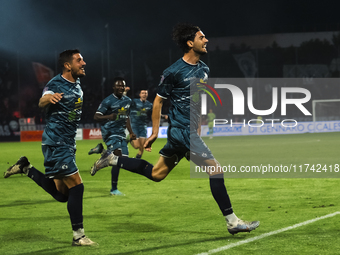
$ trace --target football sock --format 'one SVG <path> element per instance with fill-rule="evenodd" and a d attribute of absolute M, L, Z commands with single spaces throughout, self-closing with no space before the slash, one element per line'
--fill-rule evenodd
<path fill-rule="evenodd" d="M 118 180 L 119 172 L 120 168 L 117 166 L 112 166 L 111 173 L 111 181 L 112 189 L 110 190 L 116 190 L 117 188 Z"/>
<path fill-rule="evenodd" d="M 140 159 L 142 156 L 143 155 L 137 154 L 136 157 L 138 159 Z"/>
<path fill-rule="evenodd" d="M 55 199 L 60 202 L 66 202 L 68 201 L 68 197 L 69 196 L 65 195 L 57 190 L 54 180 L 51 178 L 46 178 L 45 175 L 38 170 L 34 167 L 30 167 L 28 170 L 27 176 L 29 177 L 41 187 Z"/>
<path fill-rule="evenodd" d="M 210 179 L 210 188 L 213 196 L 224 216 L 234 213 L 233 212 L 229 196 L 227 193 L 226 186 L 225 188 L 223 174 L 216 174 L 218 175 L 210 176 L 209 181 Z"/>
<path fill-rule="evenodd" d="M 234 213 L 232 213 L 230 214 L 225 216 L 226 221 L 231 224 L 233 224 L 237 222 L 238 218 Z"/>
<path fill-rule="evenodd" d="M 73 231 L 77 231 L 78 229 L 83 228 L 83 213 L 82 215 L 83 207 L 83 197 L 84 187 L 83 183 L 80 184 L 75 186 L 69 189 L 69 197 L 67 207 L 70 217 Z"/>
<path fill-rule="evenodd" d="M 153 180 L 152 175 L 152 171 L 153 165 L 146 161 L 142 159 L 138 159 L 125 157 L 120 157 L 119 156 L 117 165 L 122 168 L 131 172 L 137 173 L 146 177 L 151 180 Z"/>
<path fill-rule="evenodd" d="M 77 240 L 83 237 L 84 235 L 85 237 L 84 228 L 80 228 L 76 230 L 73 230 L 73 239 L 76 240 Z"/>

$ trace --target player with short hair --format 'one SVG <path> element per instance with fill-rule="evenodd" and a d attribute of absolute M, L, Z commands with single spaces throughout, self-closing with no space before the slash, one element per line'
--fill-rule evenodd
<path fill-rule="evenodd" d="M 195 83 L 197 78 L 206 81 L 209 74 L 209 68 L 199 58 L 207 52 L 206 46 L 208 41 L 199 27 L 187 24 L 178 24 L 173 31 L 173 38 L 184 52 L 184 56 L 164 71 L 158 88 L 158 92 L 153 104 L 152 120 L 153 124 L 152 134 L 147 140 L 144 146 L 147 151 L 151 151 L 151 146 L 157 138 L 158 133 L 162 107 L 164 99 L 170 98 L 172 105 L 169 114 L 169 122 L 167 144 L 161 149 L 159 161 L 154 165 L 144 160 L 140 159 L 118 157 L 112 154 L 106 154 L 96 161 L 91 170 L 92 176 L 99 170 L 109 165 L 118 165 L 125 169 L 142 175 L 154 181 L 158 182 L 164 179 L 183 157 L 191 160 L 196 164 L 200 166 L 211 166 L 218 170 L 219 163 L 215 159 L 210 151 L 198 134 L 200 115 L 200 104 L 196 103 L 190 93 L 190 87 Z M 259 226 L 259 221 L 248 222 L 240 219 L 235 215 L 224 183 L 223 171 L 208 172 L 211 192 L 220 209 L 226 220 L 229 233 L 234 234 L 241 232 L 250 232 Z"/>
<path fill-rule="evenodd" d="M 42 150 L 44 157 L 45 175 L 32 166 L 26 157 L 22 157 L 4 173 L 5 179 L 14 174 L 24 173 L 40 186 L 55 199 L 60 202 L 67 202 L 67 208 L 70 216 L 73 232 L 73 246 L 91 246 L 97 244 L 85 236 L 83 224 L 83 198 L 84 186 L 77 166 L 75 160 L 76 147 L 75 138 L 82 112 L 83 98 L 83 92 L 81 88 L 79 78 L 85 76 L 85 63 L 78 49 L 61 52 L 59 58 L 59 62 L 62 68 L 62 72 L 49 81 L 45 87 L 42 96 L 39 101 L 39 107 L 45 109 L 46 113 L 46 124 L 42 138 Z"/>
<path fill-rule="evenodd" d="M 123 77 L 116 77 L 113 82 L 113 93 L 104 99 L 99 106 L 94 116 L 94 120 L 100 122 L 103 141 L 104 141 L 107 147 L 107 152 L 101 143 L 89 151 L 89 154 L 96 153 L 112 153 L 118 156 L 128 157 L 129 154 L 126 139 L 125 129 L 127 128 L 130 134 L 130 141 L 136 139 L 136 136 L 132 130 L 129 117 L 132 100 L 128 97 L 124 95 L 126 83 Z M 112 166 L 111 173 L 111 187 L 110 194 L 113 195 L 123 196 L 124 194 L 117 189 L 120 166 Z"/>
<path fill-rule="evenodd" d="M 144 151 L 144 144 L 146 140 L 147 134 L 147 125 L 149 121 L 149 114 L 152 110 L 152 103 L 147 100 L 148 94 L 148 90 L 142 89 L 139 94 L 140 98 L 134 98 L 131 106 L 130 117 L 132 130 L 136 133 L 136 140 L 131 141 L 131 144 L 134 148 L 139 150 L 135 158 L 141 158 Z"/>

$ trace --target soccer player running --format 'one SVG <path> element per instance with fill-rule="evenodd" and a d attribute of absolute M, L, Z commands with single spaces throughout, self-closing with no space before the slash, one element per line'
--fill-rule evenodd
<path fill-rule="evenodd" d="M 135 158 L 141 158 L 144 151 L 144 144 L 146 140 L 147 134 L 147 126 L 149 119 L 149 114 L 152 110 L 152 103 L 147 100 L 148 94 L 148 90 L 142 89 L 139 94 L 140 98 L 133 99 L 133 102 L 131 106 L 130 117 L 132 130 L 136 133 L 136 139 L 130 142 L 133 147 L 134 148 L 139 150 Z"/>
<path fill-rule="evenodd" d="M 76 146 L 75 139 L 77 128 L 81 117 L 83 101 L 83 92 L 81 88 L 79 78 L 85 76 L 85 63 L 78 49 L 61 52 L 59 58 L 59 62 L 62 68 L 62 72 L 49 81 L 45 87 L 42 96 L 39 101 L 39 107 L 45 109 L 46 113 L 46 124 L 42 138 L 42 150 L 44 157 L 45 175 L 33 167 L 25 156 L 20 159 L 4 173 L 5 179 L 14 174 L 24 173 L 40 186 L 55 199 L 60 202 L 67 202 L 67 208 L 70 216 L 73 233 L 73 246 L 91 246 L 97 244 L 85 236 L 83 224 L 83 198 L 84 186 L 75 161 Z"/>
<path fill-rule="evenodd" d="M 104 99 L 99 106 L 94 116 L 94 120 L 100 122 L 102 135 L 103 140 L 107 147 L 106 151 L 101 143 L 89 151 L 89 154 L 98 153 L 112 153 L 118 156 L 128 157 L 129 154 L 126 139 L 125 129 L 127 128 L 130 134 L 130 141 L 135 140 L 136 136 L 132 130 L 129 117 L 132 100 L 128 97 L 124 95 L 126 83 L 124 79 L 120 77 L 116 77 L 114 80 L 113 93 Z M 113 195 L 123 196 L 124 194 L 117 189 L 120 166 L 114 165 L 111 170 L 111 187 L 110 194 Z"/>
<path fill-rule="evenodd" d="M 92 176 L 100 169 L 110 165 L 118 165 L 125 169 L 142 175 L 154 181 L 158 182 L 164 179 L 183 157 L 191 160 L 196 164 L 200 166 L 211 166 L 216 168 L 219 164 L 214 158 L 211 152 L 197 133 L 199 126 L 200 108 L 191 109 L 190 83 L 196 78 L 206 80 L 208 77 L 209 69 L 199 58 L 207 52 L 206 46 L 208 41 L 202 31 L 196 26 L 185 24 L 178 24 L 173 31 L 173 38 L 184 52 L 184 56 L 164 71 L 162 78 L 158 87 L 158 93 L 153 103 L 153 107 L 152 120 L 153 124 L 152 134 L 147 140 L 144 146 L 147 151 L 151 151 L 151 146 L 157 138 L 158 133 L 162 107 L 164 99 L 170 98 L 172 105 L 169 114 L 170 123 L 168 129 L 168 136 L 166 145 L 160 151 L 161 156 L 158 161 L 154 166 L 145 160 L 139 159 L 118 157 L 112 154 L 106 154 L 96 161 L 91 170 Z M 226 220 L 229 233 L 234 234 L 241 232 L 249 232 L 259 226 L 260 222 L 256 221 L 249 222 L 239 219 L 234 213 L 224 182 L 223 172 L 209 172 L 209 179 L 211 192 L 220 209 Z"/>

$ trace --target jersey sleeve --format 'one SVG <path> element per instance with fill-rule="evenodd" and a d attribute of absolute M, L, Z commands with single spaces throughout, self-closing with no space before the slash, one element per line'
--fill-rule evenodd
<path fill-rule="evenodd" d="M 157 93 L 157 95 L 165 99 L 167 99 L 170 95 L 171 92 L 173 88 L 174 80 L 173 75 L 170 73 L 163 73 L 162 77 L 161 78 L 160 82 L 158 86 Z"/>
<path fill-rule="evenodd" d="M 206 70 L 208 70 L 206 72 L 209 77 L 210 75 L 210 70 L 208 66 L 206 66 Z"/>
<path fill-rule="evenodd" d="M 49 83 L 45 86 L 43 90 L 42 95 L 43 96 L 47 94 L 52 94 L 52 95 L 57 92 L 57 86 L 52 82 Z"/>
<path fill-rule="evenodd" d="M 108 109 L 108 102 L 107 100 L 103 100 L 101 104 L 99 106 L 96 112 L 97 113 L 102 114 L 100 115 L 105 115 Z"/>

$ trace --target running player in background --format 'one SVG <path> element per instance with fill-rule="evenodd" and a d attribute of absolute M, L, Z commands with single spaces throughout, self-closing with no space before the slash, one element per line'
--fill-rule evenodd
<path fill-rule="evenodd" d="M 124 95 L 126 82 L 122 77 L 116 77 L 114 80 L 113 93 L 103 100 L 99 106 L 94 116 L 94 120 L 100 122 L 103 141 L 104 141 L 107 147 L 107 152 L 101 143 L 89 151 L 89 155 L 95 153 L 112 153 L 118 156 L 128 157 L 129 154 L 126 139 L 125 129 L 127 128 L 130 134 L 130 141 L 135 140 L 136 136 L 133 132 L 131 128 L 129 115 L 132 101 L 130 98 Z M 111 187 L 110 194 L 113 195 L 123 196 L 124 194 L 117 189 L 120 166 L 112 166 L 111 173 Z"/>
<path fill-rule="evenodd" d="M 67 208 L 70 216 L 73 232 L 73 246 L 89 246 L 97 244 L 85 236 L 83 224 L 83 198 L 84 186 L 75 161 L 76 144 L 75 139 L 77 129 L 81 117 L 83 101 L 83 92 L 80 86 L 79 78 L 85 76 L 85 63 L 82 56 L 78 50 L 66 50 L 60 54 L 59 61 L 62 68 L 62 74 L 58 74 L 45 86 L 42 96 L 39 101 L 39 107 L 45 109 L 46 113 L 46 124 L 42 138 L 42 150 L 44 157 L 45 175 L 32 166 L 26 157 L 22 157 L 12 166 L 5 172 L 4 177 L 6 178 L 13 174 L 24 173 L 40 186 L 55 199 L 60 202 L 67 202 Z"/>
<path fill-rule="evenodd" d="M 190 94 L 190 88 L 197 79 L 207 80 L 209 73 L 209 68 L 199 58 L 207 52 L 206 46 L 208 41 L 202 31 L 196 26 L 185 24 L 178 24 L 173 31 L 173 38 L 184 52 L 184 56 L 164 71 L 158 88 L 158 92 L 153 104 L 152 121 L 153 125 L 152 134 L 147 140 L 144 146 L 147 151 L 151 151 L 151 146 L 157 138 L 158 133 L 162 107 L 164 99 L 170 98 L 172 105 L 169 114 L 169 122 L 167 144 L 161 149 L 159 161 L 154 165 L 144 160 L 131 158 L 118 157 L 110 153 L 105 154 L 95 162 L 91 169 L 91 175 L 93 175 L 99 170 L 110 165 L 117 165 L 129 171 L 140 174 L 156 182 L 163 180 L 184 156 L 199 166 L 211 166 L 215 169 L 220 169 L 219 164 L 198 134 L 200 119 L 200 107 L 194 103 Z M 210 190 L 226 221 L 229 233 L 234 234 L 241 232 L 250 232 L 259 226 L 260 222 L 256 221 L 249 222 L 239 219 L 234 213 L 224 182 L 223 171 L 221 170 L 209 174 Z"/>
<path fill-rule="evenodd" d="M 139 150 L 135 158 L 141 158 L 144 151 L 144 144 L 146 140 L 147 134 L 147 125 L 149 121 L 149 114 L 152 110 L 152 104 L 147 100 L 148 94 L 148 90 L 142 89 L 139 94 L 140 98 L 135 98 L 132 103 L 130 113 L 130 117 L 131 125 L 132 129 L 136 135 L 136 140 L 131 141 L 131 144 L 134 148 Z"/>

